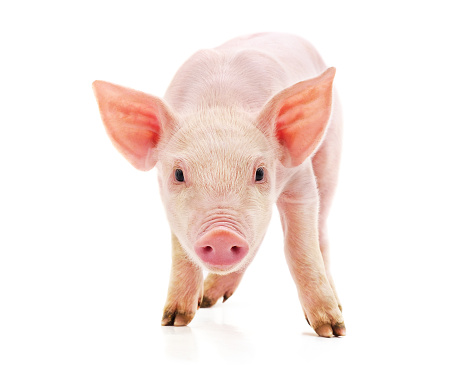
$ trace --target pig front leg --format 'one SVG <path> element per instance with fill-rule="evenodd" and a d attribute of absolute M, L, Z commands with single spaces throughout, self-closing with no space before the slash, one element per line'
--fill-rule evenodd
<path fill-rule="evenodd" d="M 162 325 L 167 326 L 184 326 L 190 323 L 194 316 L 202 300 L 203 290 L 203 276 L 202 269 L 191 261 L 186 254 L 175 235 L 172 234 L 172 265 L 167 300 L 164 309 L 162 321 Z"/>
<path fill-rule="evenodd" d="M 327 277 L 322 255 L 319 247 L 317 191 L 314 196 L 303 199 L 298 197 L 294 194 L 283 194 L 277 203 L 280 214 L 285 237 L 285 253 L 288 265 L 297 288 L 299 297 L 306 319 L 319 336 L 328 337 L 345 335 L 346 331 L 342 315 L 332 288 Z"/>
<path fill-rule="evenodd" d="M 319 240 L 320 248 L 324 262 L 327 278 L 334 293 L 334 295 L 338 304 L 340 311 L 342 311 L 342 306 L 338 296 L 334 282 L 330 271 L 329 250 L 327 230 L 326 225 L 322 225 L 323 221 L 322 222 L 322 215 L 319 219 L 320 224 L 319 225 Z"/>
<path fill-rule="evenodd" d="M 234 293 L 240 282 L 243 276 L 244 272 L 235 272 L 225 275 L 221 275 L 210 273 L 207 277 L 204 282 L 204 293 L 201 305 L 199 306 L 202 308 L 207 308 L 213 306 L 217 302 L 219 298 L 223 297 L 223 303 Z"/>

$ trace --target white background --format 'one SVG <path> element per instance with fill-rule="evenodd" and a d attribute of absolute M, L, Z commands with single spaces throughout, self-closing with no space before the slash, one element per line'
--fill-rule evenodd
<path fill-rule="evenodd" d="M 464 11 L 460 1 L 234 1 L 133 1 L 56 1 L 2 2 L 0 9 L 0 163 L 0 368 L 136 368 L 253 366 L 333 367 L 350 366 L 369 368 L 465 367 L 465 249 L 466 69 Z M 316 46 L 329 66 L 337 67 L 336 83 L 345 112 L 345 141 L 340 186 L 331 216 L 332 270 L 342 303 L 348 334 L 345 338 L 319 339 L 305 321 L 283 256 L 281 228 L 276 213 L 261 249 L 234 296 L 228 302 L 199 312 L 188 328 L 160 327 L 170 268 L 170 234 L 158 193 L 155 170 L 147 173 L 135 171 L 112 146 L 101 123 L 91 87 L 93 79 L 102 79 L 162 96 L 178 66 L 196 50 L 215 46 L 237 35 L 261 31 L 282 31 L 302 35 Z"/>

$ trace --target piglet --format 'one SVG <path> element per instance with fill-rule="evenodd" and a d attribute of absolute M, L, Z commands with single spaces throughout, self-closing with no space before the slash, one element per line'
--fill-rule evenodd
<path fill-rule="evenodd" d="M 163 99 L 103 81 L 94 81 L 93 87 L 105 128 L 113 144 L 135 168 L 145 171 L 157 166 L 159 186 L 172 234 L 172 267 L 167 299 L 161 325 L 183 326 L 189 324 L 199 307 L 211 307 L 219 298 L 228 299 L 237 288 L 247 267 L 253 259 L 264 237 L 275 202 L 279 211 L 284 234 L 286 259 L 295 282 L 306 320 L 321 337 L 345 336 L 345 327 L 337 294 L 329 271 L 327 218 L 337 182 L 341 145 L 341 109 L 333 88 L 335 69 L 326 67 L 321 57 L 307 41 L 293 35 L 264 33 L 234 39 L 216 48 L 198 51 L 183 64 L 174 77 Z M 204 282 L 202 268 L 209 272 Z"/>

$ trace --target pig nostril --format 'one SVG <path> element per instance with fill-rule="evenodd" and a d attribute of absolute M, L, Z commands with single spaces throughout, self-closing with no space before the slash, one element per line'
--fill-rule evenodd
<path fill-rule="evenodd" d="M 225 268 L 239 263 L 248 253 L 248 244 L 244 238 L 232 231 L 223 227 L 218 227 L 201 236 L 196 242 L 194 246 L 195 252 L 202 262 L 207 264 Z"/>

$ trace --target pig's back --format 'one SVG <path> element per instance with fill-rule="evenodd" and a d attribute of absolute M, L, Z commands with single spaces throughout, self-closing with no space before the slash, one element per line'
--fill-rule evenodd
<path fill-rule="evenodd" d="M 252 53 L 256 52 L 265 54 L 280 63 L 284 70 L 289 86 L 302 80 L 308 79 L 316 76 L 324 71 L 326 67 L 321 57 L 313 46 L 306 40 L 297 36 L 283 33 L 258 33 L 233 39 L 218 47 L 217 50 L 223 50 L 233 52 L 249 51 Z M 289 87 L 284 85 L 282 88 Z"/>
<path fill-rule="evenodd" d="M 216 48 L 203 50 L 196 53 L 178 70 L 167 91 L 165 98 L 174 109 L 181 113 L 193 111 L 206 106 L 240 106 L 244 109 L 255 112 L 262 108 L 269 98 L 281 90 L 299 81 L 311 78 L 319 74 L 325 70 L 325 65 L 322 59 L 313 46 L 303 39 L 292 35 L 276 33 L 262 33 L 236 38 Z"/>

